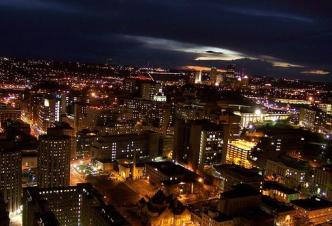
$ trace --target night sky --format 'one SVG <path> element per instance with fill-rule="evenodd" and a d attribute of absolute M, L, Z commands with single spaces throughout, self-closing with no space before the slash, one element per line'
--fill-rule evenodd
<path fill-rule="evenodd" d="M 114 64 L 128 64 L 140 66 L 158 66 L 169 67 L 189 65 L 202 65 L 222 67 L 230 63 L 236 63 L 239 69 L 251 74 L 322 80 L 332 81 L 332 15 L 332 0 L 227 0 L 63 0 L 0 0 L 0 55 L 5 56 L 43 58 L 62 60 L 78 60 L 86 62 L 105 62 L 110 58 Z"/>

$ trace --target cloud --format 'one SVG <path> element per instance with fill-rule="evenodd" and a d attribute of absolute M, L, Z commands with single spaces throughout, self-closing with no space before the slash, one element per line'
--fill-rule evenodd
<path fill-rule="evenodd" d="M 272 63 L 272 66 L 276 67 L 287 68 L 302 68 L 305 66 L 294 64 L 293 64 L 286 62 L 278 61 L 274 61 L 270 63 Z"/>
<path fill-rule="evenodd" d="M 154 49 L 169 50 L 181 52 L 194 54 L 196 55 L 195 60 L 199 61 L 212 60 L 219 60 L 228 61 L 240 59 L 245 58 L 249 58 L 251 57 L 242 53 L 235 51 L 219 47 L 207 46 L 202 46 L 197 44 L 191 43 L 187 43 L 173 40 L 157 38 L 153 37 L 135 36 L 124 35 L 124 39 L 134 40 L 143 44 L 148 48 Z"/>
<path fill-rule="evenodd" d="M 308 70 L 300 72 L 303 74 L 320 75 L 326 75 L 330 74 L 330 72 L 325 70 L 315 69 L 317 70 Z"/>
<path fill-rule="evenodd" d="M 297 15 L 296 14 L 277 12 L 271 10 L 263 9 L 246 8 L 234 7 L 223 7 L 224 10 L 227 11 L 244 15 L 252 16 L 257 17 L 264 17 L 269 18 L 267 17 L 285 20 L 291 20 L 299 22 L 312 23 L 314 19 L 306 17 Z"/>

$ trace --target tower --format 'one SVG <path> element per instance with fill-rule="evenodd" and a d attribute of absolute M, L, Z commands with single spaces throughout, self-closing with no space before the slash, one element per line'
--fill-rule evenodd
<path fill-rule="evenodd" d="M 195 79 L 195 84 L 200 84 L 202 81 L 202 71 L 198 71 L 200 72 L 196 72 Z"/>
<path fill-rule="evenodd" d="M 5 140 L 0 142 L 1 147 L 0 150 L 0 176 L 1 180 L 0 181 L 0 193 L 2 193 L 4 200 L 8 205 L 8 212 L 13 213 L 20 209 L 19 208 L 21 203 L 21 152 L 16 149 L 13 143 Z"/>
<path fill-rule="evenodd" d="M 70 181 L 70 167 L 71 145 L 71 137 L 67 135 L 60 134 L 54 134 L 49 134 L 40 136 L 40 143 L 38 149 L 39 153 L 38 164 L 38 186 L 42 188 L 46 188 L 64 186 L 68 186 Z"/>

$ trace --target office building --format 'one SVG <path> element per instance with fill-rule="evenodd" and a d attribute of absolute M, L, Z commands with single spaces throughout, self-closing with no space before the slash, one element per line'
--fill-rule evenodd
<path fill-rule="evenodd" d="M 92 155 L 92 159 L 106 159 L 114 161 L 121 159 L 133 159 L 136 154 L 137 159 L 149 157 L 152 158 L 159 156 L 159 133 L 150 132 L 146 131 L 138 134 L 130 134 L 110 135 L 106 135 L 98 136 L 94 142 L 91 147 Z"/>
<path fill-rule="evenodd" d="M 23 226 L 48 225 L 52 226 L 63 225 L 77 225 L 88 226 L 93 225 L 104 226 L 121 225 L 126 226 L 130 224 L 111 206 L 105 204 L 101 195 L 89 184 L 80 184 L 76 186 L 49 188 L 42 188 L 36 187 L 26 188 L 23 193 Z"/>
<path fill-rule="evenodd" d="M 278 182 L 282 184 L 285 184 L 287 187 L 294 188 L 301 186 L 303 186 L 306 182 L 307 175 L 307 171 L 306 167 L 303 162 L 294 160 L 294 161 L 283 159 L 278 159 L 280 158 L 276 159 L 273 159 L 267 160 L 266 165 L 265 172 L 265 176 L 269 177 Z"/>
<path fill-rule="evenodd" d="M 226 162 L 229 164 L 233 164 L 238 165 L 245 168 L 252 168 L 252 164 L 249 160 L 251 153 L 252 149 L 256 146 L 256 143 L 244 140 L 238 139 L 240 140 L 235 140 L 230 142 L 227 147 Z"/>
<path fill-rule="evenodd" d="M 1 148 L 0 149 L 0 193 L 2 193 L 4 201 L 7 203 L 8 210 L 10 214 L 14 214 L 19 210 L 21 203 L 21 176 L 22 172 L 21 165 L 21 151 L 17 150 L 15 146 L 12 142 L 5 140 L 1 140 L 0 143 Z"/>
<path fill-rule="evenodd" d="M 43 103 L 39 106 L 38 115 L 38 125 L 43 132 L 47 131 L 47 128 L 52 127 L 55 122 L 60 122 L 61 108 L 61 101 L 60 97 L 56 96 L 48 96 L 43 98 Z"/>
<path fill-rule="evenodd" d="M 39 154 L 38 163 L 38 186 L 42 188 L 47 188 L 63 186 L 68 186 L 70 178 L 70 166 L 71 150 L 72 146 L 71 137 L 67 135 L 59 134 L 53 134 L 51 131 L 50 134 L 40 136 L 39 142 L 40 141 L 38 149 Z"/>
<path fill-rule="evenodd" d="M 300 111 L 299 121 L 299 125 L 306 128 L 315 130 L 319 130 L 321 128 L 325 126 L 327 117 L 326 118 L 326 113 L 321 110 L 317 108 L 301 108 Z"/>
<path fill-rule="evenodd" d="M 223 149 L 223 145 L 225 141 L 225 135 L 223 126 L 211 123 L 206 120 L 187 121 L 183 120 L 177 120 L 175 125 L 174 146 L 174 152 L 173 157 L 178 161 L 184 164 L 186 164 L 194 170 L 199 169 L 204 167 L 204 165 L 220 164 L 222 160 Z"/>

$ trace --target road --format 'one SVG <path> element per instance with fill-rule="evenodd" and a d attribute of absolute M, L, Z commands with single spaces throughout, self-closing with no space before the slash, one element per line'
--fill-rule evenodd
<path fill-rule="evenodd" d="M 76 171 L 73 166 L 74 165 L 71 165 L 70 170 L 70 185 L 73 186 L 77 185 L 79 183 L 84 183 L 87 181 L 83 178 L 85 177 L 83 176 Z"/>

